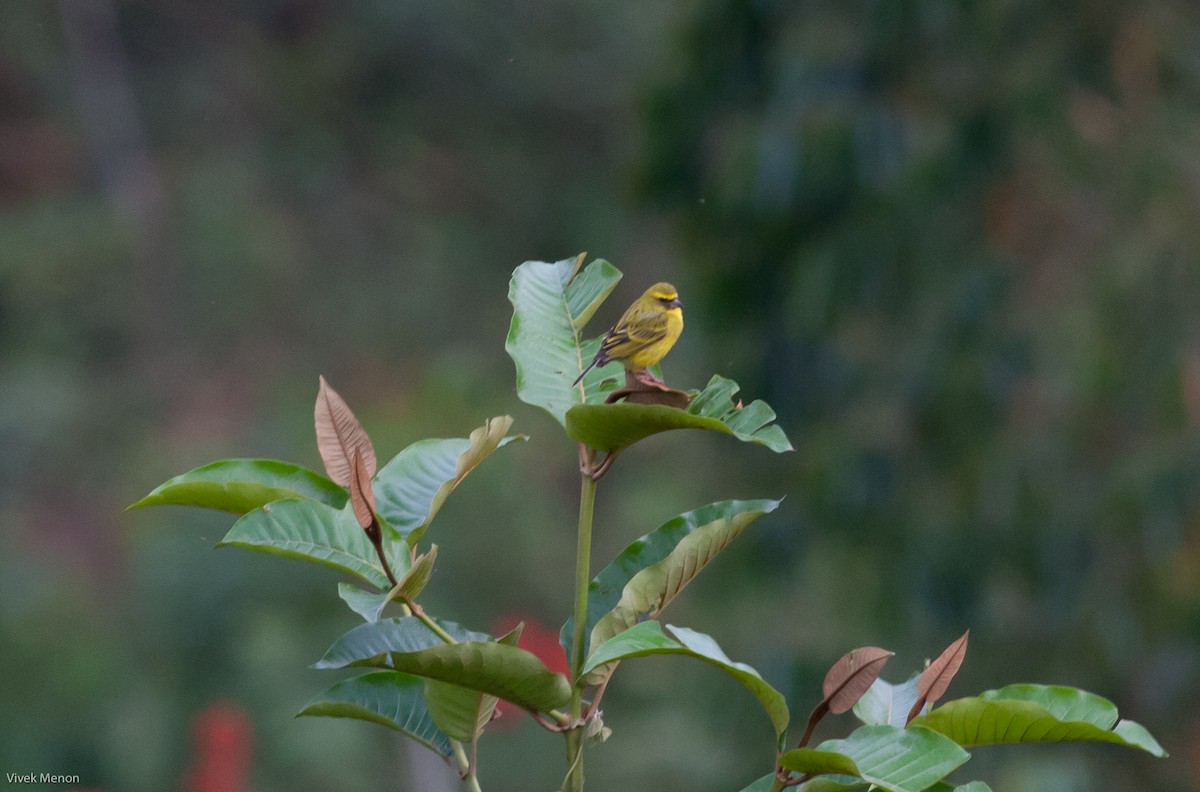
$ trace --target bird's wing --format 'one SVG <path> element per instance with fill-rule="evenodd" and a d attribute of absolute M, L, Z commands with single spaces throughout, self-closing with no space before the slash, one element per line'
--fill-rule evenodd
<path fill-rule="evenodd" d="M 664 338 L 667 333 L 667 318 L 665 314 L 649 313 L 638 313 L 632 316 L 623 317 L 624 320 L 612 329 L 603 341 L 597 356 L 601 364 L 614 360 L 623 360 Z"/>

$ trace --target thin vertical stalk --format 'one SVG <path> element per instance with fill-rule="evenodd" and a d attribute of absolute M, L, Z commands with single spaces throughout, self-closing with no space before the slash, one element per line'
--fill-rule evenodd
<path fill-rule="evenodd" d="M 582 690 L 577 683 L 581 676 L 586 656 L 588 589 L 590 582 L 590 553 L 596 481 L 585 473 L 581 478 L 581 489 L 578 525 L 574 607 L 574 620 L 571 663 L 572 694 L 570 704 L 570 717 L 575 724 L 583 717 Z M 583 742 L 582 728 L 577 727 L 566 731 L 568 771 L 565 786 L 566 792 L 582 792 L 584 781 L 582 756 Z"/>

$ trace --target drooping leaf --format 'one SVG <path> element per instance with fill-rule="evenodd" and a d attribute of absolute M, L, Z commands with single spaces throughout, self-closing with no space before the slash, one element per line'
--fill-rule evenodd
<path fill-rule="evenodd" d="M 916 717 L 927 705 L 931 705 L 943 695 L 962 664 L 967 647 L 969 635 L 969 629 L 948 647 L 923 671 L 918 680 L 916 700 L 911 707 L 907 717 L 909 721 Z"/>
<path fill-rule="evenodd" d="M 370 592 L 353 585 L 345 583 L 338 583 L 338 589 L 339 597 L 356 613 L 363 617 L 368 622 L 374 622 L 378 621 L 385 606 L 391 599 L 388 592 Z"/>
<path fill-rule="evenodd" d="M 596 384 L 605 377 L 594 370 L 580 386 L 571 385 L 595 354 L 595 345 L 587 352 L 579 331 L 620 280 L 621 273 L 607 261 L 596 260 L 581 270 L 582 255 L 554 263 L 528 261 L 515 269 L 510 283 L 509 298 L 514 310 L 505 349 L 515 362 L 518 396 L 524 402 L 544 409 L 564 426 L 566 410 L 581 402 L 589 380 Z"/>
<path fill-rule="evenodd" d="M 514 440 L 525 439 L 523 435 L 505 437 L 512 423 L 511 416 L 500 416 L 489 420 L 472 432 L 469 438 L 433 439 L 420 441 L 405 448 L 380 470 L 374 480 L 377 512 L 391 523 L 407 540 L 409 544 L 415 546 L 449 494 L 476 467 L 494 451 Z"/>
<path fill-rule="evenodd" d="M 297 715 L 354 718 L 383 725 L 401 732 L 444 757 L 452 756 L 450 740 L 435 724 L 429 712 L 424 696 L 424 681 L 418 677 L 390 670 L 372 672 L 338 682 L 312 699 Z"/>
<path fill-rule="evenodd" d="M 625 587 L 634 576 L 643 570 L 662 561 L 679 545 L 680 541 L 701 527 L 723 521 L 731 532 L 743 530 L 754 519 L 777 508 L 781 500 L 754 500 L 750 501 L 728 500 L 715 503 L 678 515 L 630 544 L 604 569 L 591 582 L 588 589 L 588 622 L 585 635 L 589 635 L 598 621 L 617 606 Z M 568 619 L 560 633 L 560 640 L 568 656 L 571 655 L 573 619 Z"/>
<path fill-rule="evenodd" d="M 380 588 L 387 588 L 391 585 L 372 544 L 349 507 L 337 509 L 312 500 L 277 500 L 247 514 L 235 523 L 218 547 L 231 546 L 319 563 L 355 575 Z M 390 525 L 381 523 L 382 545 L 395 572 L 400 575 L 408 570 L 409 560 L 407 545 Z"/>
<path fill-rule="evenodd" d="M 546 668 L 536 656 L 522 649 L 492 642 L 489 636 L 464 640 L 447 628 L 448 633 L 462 642 L 456 644 L 434 643 L 437 636 L 413 616 L 360 625 L 339 638 L 314 668 L 340 668 L 350 666 L 383 666 L 390 663 L 393 668 L 427 678 L 443 681 L 502 698 L 527 709 L 544 711 L 564 705 L 570 699 L 570 687 L 565 677 Z"/>
<path fill-rule="evenodd" d="M 493 696 L 446 682 L 428 679 L 426 683 L 426 698 L 430 712 L 438 726 L 451 738 L 464 743 L 470 743 L 476 740 L 494 716 L 499 699 Z M 519 627 L 496 642 L 515 647 L 521 631 Z"/>
<path fill-rule="evenodd" d="M 591 674 L 609 664 L 635 657 L 676 654 L 700 659 L 721 669 L 745 686 L 759 701 L 766 711 L 779 737 L 785 732 L 789 719 L 788 708 L 783 696 L 769 684 L 751 666 L 731 661 L 710 636 L 681 627 L 665 626 L 656 621 L 646 621 L 632 627 L 598 645 L 588 659 L 583 672 L 583 684 L 594 684 L 596 680 L 589 679 Z"/>
<path fill-rule="evenodd" d="M 753 520 L 777 507 L 780 501 L 759 500 L 746 502 L 730 501 L 717 504 L 680 517 L 685 523 L 669 529 L 669 536 L 678 536 L 676 543 L 662 559 L 637 571 L 625 584 L 615 605 L 597 621 L 590 634 L 590 647 L 595 647 L 646 618 L 656 618 L 717 555 L 744 531 Z M 646 554 L 635 551 L 623 567 L 627 570 L 638 562 L 633 559 L 646 560 Z M 694 520 L 700 511 L 711 521 L 695 526 Z M 594 679 L 603 679 L 603 673 L 597 672 Z M 668 542 L 661 542 L 657 546 L 664 549 Z"/>
<path fill-rule="evenodd" d="M 615 451 L 657 433 L 677 429 L 706 429 L 734 436 L 743 441 L 761 444 L 776 452 L 790 451 L 793 447 L 781 428 L 773 422 L 776 413 L 764 402 L 757 400 L 744 407 L 734 403 L 730 398 L 739 386 L 732 381 L 715 375 L 705 389 L 694 397 L 686 410 L 656 404 L 604 403 L 577 404 L 566 411 L 565 425 L 570 438 L 601 451 Z"/>
<path fill-rule="evenodd" d="M 877 678 L 868 690 L 853 707 L 854 714 L 866 725 L 888 725 L 903 727 L 907 721 L 907 714 L 912 708 L 917 699 L 917 686 L 920 675 L 915 673 L 908 681 L 894 685 Z"/>
<path fill-rule="evenodd" d="M 951 701 L 913 720 L 911 724 L 922 726 L 944 734 L 963 746 L 1034 742 L 1095 741 L 1112 743 L 1140 749 L 1160 758 L 1168 754 L 1145 728 L 1133 721 L 1117 720 L 1116 708 L 1105 699 L 1077 688 L 1022 684 L 985 692 L 979 696 Z"/>
<path fill-rule="evenodd" d="M 787 752 L 780 757 L 781 765 L 796 772 L 827 772 L 848 773 L 850 766 L 833 766 L 830 754 L 841 754 L 856 769 L 851 773 L 890 792 L 919 792 L 939 781 L 970 758 L 958 744 L 938 733 L 919 727 L 905 729 L 889 726 L 862 726 L 845 739 L 825 741 L 812 750 L 802 749 Z"/>
<path fill-rule="evenodd" d="M 339 596 L 353 611 L 361 616 L 368 622 L 375 622 L 379 620 L 385 607 L 393 601 L 416 598 L 427 584 L 431 576 L 437 552 L 437 545 L 432 545 L 429 552 L 417 556 L 408 571 L 401 576 L 397 584 L 386 592 L 369 592 L 349 584 L 339 584 Z"/>
<path fill-rule="evenodd" d="M 368 478 L 374 475 L 377 469 L 376 455 L 370 439 L 345 401 L 328 384 L 322 376 L 319 380 L 319 388 L 314 410 L 314 420 L 318 450 L 329 478 L 343 487 L 349 488 L 351 482 L 353 458 L 356 452 L 361 454 Z"/>
<path fill-rule="evenodd" d="M 858 701 L 877 679 L 887 661 L 895 653 L 876 647 L 861 647 L 848 652 L 829 669 L 823 682 L 823 698 L 814 708 L 799 744 L 800 748 L 806 748 L 816 726 L 827 713 L 841 714 L 850 709 Z"/>
<path fill-rule="evenodd" d="M 347 492 L 333 482 L 301 466 L 279 461 L 260 459 L 227 459 L 204 465 L 168 480 L 128 508 L 132 509 L 154 505 L 181 505 L 215 509 L 241 515 L 277 500 L 309 498 L 339 509 L 347 503 Z"/>
<path fill-rule="evenodd" d="M 707 529 L 715 523 L 724 523 L 726 532 L 732 536 L 741 532 L 759 517 L 777 509 L 782 500 L 721 500 L 672 518 L 633 542 L 597 574 L 588 587 L 588 616 L 587 635 L 591 635 L 596 623 L 617 605 L 629 581 L 642 570 L 659 563 L 672 553 L 683 539 L 702 527 Z M 575 628 L 574 619 L 567 619 L 558 637 L 567 655 L 571 653 L 571 633 Z"/>

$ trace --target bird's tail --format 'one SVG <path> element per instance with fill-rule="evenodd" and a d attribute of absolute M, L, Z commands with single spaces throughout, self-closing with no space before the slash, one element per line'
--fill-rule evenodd
<path fill-rule="evenodd" d="M 586 367 L 585 367 L 581 373 L 572 384 L 572 387 L 579 384 L 579 383 L 588 372 L 595 366 L 599 359 L 595 359 Z"/>

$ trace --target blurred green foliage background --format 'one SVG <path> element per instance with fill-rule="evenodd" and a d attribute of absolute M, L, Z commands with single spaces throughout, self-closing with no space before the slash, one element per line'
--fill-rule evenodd
<path fill-rule="evenodd" d="M 1024 681 L 1077 685 L 1110 697 L 1173 753 L 1165 762 L 1108 746 L 981 749 L 957 777 L 987 779 L 998 792 L 1200 789 L 1200 9 L 1174 1 L 687 0 L 667 3 L 264 0 L 62 0 L 0 6 L 0 770 L 80 774 L 82 787 L 109 790 L 196 789 L 196 715 L 218 701 L 246 713 L 253 790 L 446 789 L 383 728 L 292 715 L 336 677 L 307 668 L 356 618 L 337 598 L 333 573 L 264 556 L 213 549 L 232 519 L 179 509 L 121 511 L 165 478 L 210 460 L 238 456 L 278 457 L 319 468 L 310 419 L 319 373 L 356 409 L 384 460 L 422 437 L 464 436 L 488 416 L 510 412 L 531 441 L 498 452 L 453 495 L 429 534 L 442 549 L 427 608 L 477 629 L 516 615 L 555 629 L 569 613 L 576 491 L 575 451 L 549 417 L 517 401 L 504 344 L 509 273 L 523 259 L 562 259 L 584 249 L 613 261 L 627 276 L 595 325 L 598 333 L 651 281 L 675 281 L 686 307 L 687 331 L 664 367 L 672 385 L 698 388 L 716 371 L 774 405 L 798 452 L 782 456 L 698 432 L 653 438 L 622 458 L 599 491 L 594 567 L 674 514 L 726 497 L 788 497 L 699 579 L 668 620 L 703 630 L 786 692 L 798 718 L 815 703 L 824 669 L 853 645 L 877 644 L 897 651 L 885 677 L 899 682 L 969 627 L 972 647 L 949 696 Z M 715 670 L 653 658 L 622 669 L 605 701 L 613 739 L 589 753 L 588 780 L 599 789 L 735 791 L 770 768 L 771 728 L 749 697 Z M 484 738 L 481 779 L 489 792 L 554 788 L 564 771 L 562 744 L 527 721 Z M 847 716 L 824 723 L 818 738 L 849 732 Z"/>

